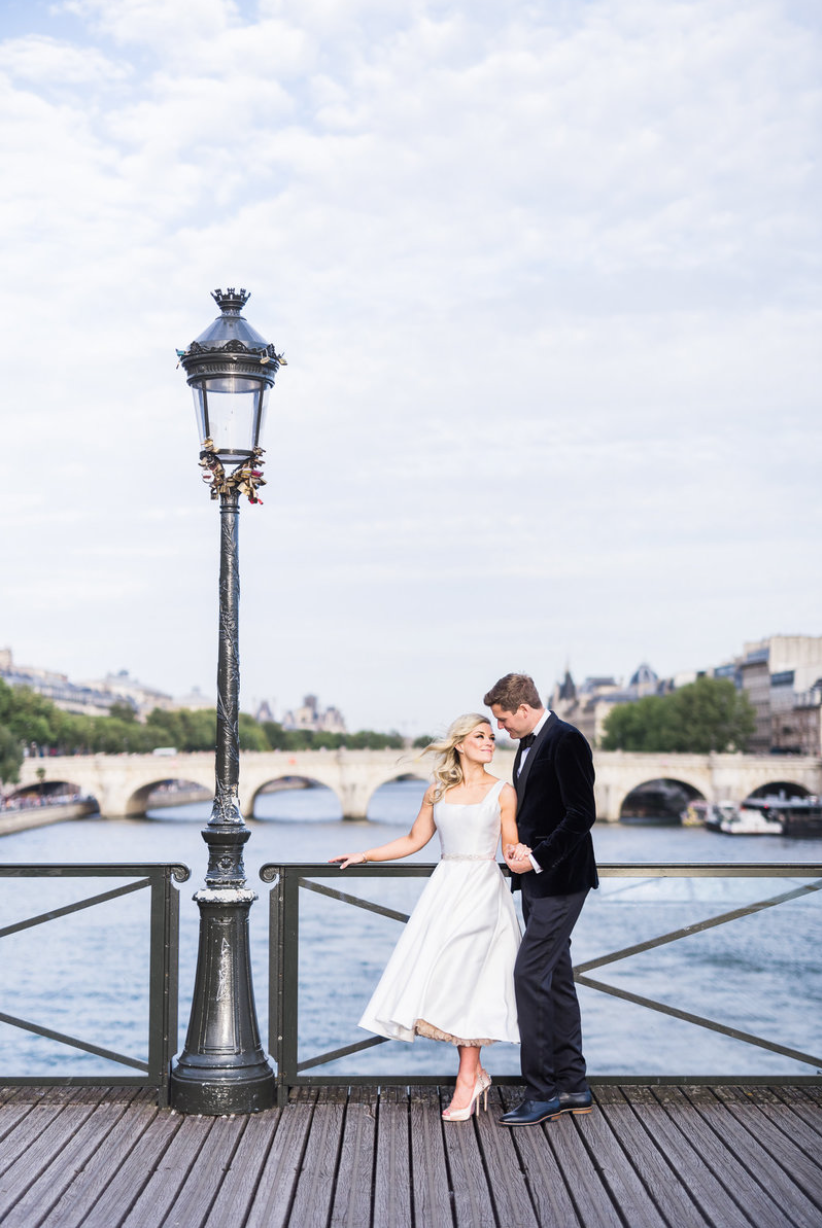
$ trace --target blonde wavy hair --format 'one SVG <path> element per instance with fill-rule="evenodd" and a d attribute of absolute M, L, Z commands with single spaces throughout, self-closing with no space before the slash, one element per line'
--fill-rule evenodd
<path fill-rule="evenodd" d="M 420 754 L 426 755 L 430 753 L 436 756 L 433 769 L 434 790 L 433 797 L 434 802 L 440 801 L 446 792 L 462 783 L 464 776 L 459 753 L 456 748 L 468 735 L 481 725 L 491 725 L 490 718 L 476 713 L 468 713 L 460 716 L 454 720 L 443 738 L 429 744 Z"/>

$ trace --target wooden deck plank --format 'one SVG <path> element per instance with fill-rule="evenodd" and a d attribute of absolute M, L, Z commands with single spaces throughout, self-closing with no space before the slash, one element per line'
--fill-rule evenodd
<path fill-rule="evenodd" d="M 595 1168 L 610 1194 L 613 1204 L 618 1208 L 631 1208 L 630 1228 L 659 1228 L 664 1222 L 657 1205 L 636 1169 L 623 1149 L 608 1119 L 596 1105 L 590 1114 L 565 1116 L 564 1120 L 569 1121 L 579 1133 Z"/>
<path fill-rule="evenodd" d="M 513 1149 L 527 1183 L 538 1223 L 541 1227 L 576 1228 L 581 1223 L 556 1160 L 554 1153 L 546 1144 L 543 1132 L 537 1128 L 524 1128 L 510 1130 Z M 522 1089 L 502 1086 L 496 1089 L 501 1102 L 499 1107 L 504 1111 L 516 1106 L 522 1100 Z"/>
<path fill-rule="evenodd" d="M 683 1089 L 686 1098 L 703 1120 L 719 1138 L 724 1140 L 739 1162 L 776 1202 L 780 1209 L 780 1216 L 773 1222 L 783 1222 L 782 1215 L 799 1228 L 819 1228 L 820 1212 L 785 1171 L 775 1163 L 766 1147 L 740 1123 L 715 1094 L 713 1089 L 705 1087 Z"/>
<path fill-rule="evenodd" d="M 352 1087 L 348 1095 L 332 1210 L 329 1224 L 330 1228 L 370 1228 L 371 1216 L 378 1092 L 377 1087 Z"/>
<path fill-rule="evenodd" d="M 0 1207 L 5 1209 L 12 1206 L 48 1162 L 60 1134 L 60 1127 L 53 1129 L 55 1123 L 77 1094 L 76 1088 L 60 1088 L 60 1097 L 51 1097 L 31 1106 L 31 1111 L 20 1122 L 15 1131 L 5 1138 L 0 1159 L 2 1170 L 0 1178 Z M 87 1115 L 92 1110 L 83 1104 L 80 1111 Z"/>
<path fill-rule="evenodd" d="M 761 1087 L 756 1089 L 756 1103 L 761 1112 L 790 1138 L 795 1144 L 803 1149 L 808 1156 L 815 1159 L 819 1156 L 820 1142 L 818 1132 L 794 1111 L 794 1104 L 785 1102 L 772 1088 Z"/>
<path fill-rule="evenodd" d="M 2 1219 L 4 1228 L 30 1228 L 41 1221 L 56 1204 L 66 1189 L 77 1179 L 77 1175 L 111 1129 L 128 1112 L 129 1100 L 106 1103 L 104 1089 L 98 1088 L 86 1120 L 79 1123 L 68 1118 L 72 1105 L 57 1120 L 63 1129 L 70 1127 L 71 1131 L 63 1147 L 53 1155 L 52 1161 L 45 1166 L 20 1200 Z"/>
<path fill-rule="evenodd" d="M 6 1164 L 6 1148 L 3 1141 L 18 1128 L 20 1122 L 32 1111 L 33 1105 L 32 1099 L 16 1098 L 9 1098 L 0 1107 L 0 1173 Z"/>
<path fill-rule="evenodd" d="M 186 1116 L 172 1137 L 122 1223 L 122 1228 L 160 1228 L 179 1194 L 215 1122 L 214 1117 Z"/>
<path fill-rule="evenodd" d="M 623 1089 L 623 1093 L 649 1134 L 664 1151 L 674 1170 L 687 1185 L 687 1190 L 711 1222 L 721 1224 L 723 1228 L 750 1228 L 751 1221 L 740 1209 L 693 1147 L 683 1135 L 662 1104 L 657 1101 L 648 1087 L 628 1087 Z"/>
<path fill-rule="evenodd" d="M 696 1112 L 686 1111 L 693 1106 L 682 1088 L 674 1087 L 654 1088 L 654 1096 L 716 1178 L 744 1212 L 745 1216 L 754 1224 L 767 1224 L 769 1228 L 791 1228 L 791 1221 L 765 1186 L 758 1181 L 733 1148 L 727 1135 L 720 1135 Z"/>
<path fill-rule="evenodd" d="M 729 1110 L 765 1147 L 773 1159 L 792 1179 L 815 1205 L 822 1208 L 822 1178 L 817 1149 L 816 1157 L 809 1156 L 780 1126 L 769 1117 L 766 1110 L 770 1107 L 770 1095 L 762 1095 L 767 1089 L 754 1088 L 718 1087 L 716 1093 Z"/>
<path fill-rule="evenodd" d="M 212 1203 L 222 1182 L 228 1165 L 249 1118 L 243 1115 L 216 1118 L 193 1164 L 189 1170 L 167 1217 L 161 1221 L 165 1228 L 202 1228 Z"/>
<path fill-rule="evenodd" d="M 303 1159 L 300 1177 L 289 1218 L 291 1223 L 302 1228 L 326 1228 L 330 1214 L 344 1121 L 347 1094 L 344 1088 L 328 1087 L 319 1090 Z"/>
<path fill-rule="evenodd" d="M 126 1160 L 136 1143 L 158 1115 L 158 1109 L 151 1103 L 139 1102 L 136 1098 L 128 1112 L 112 1124 L 108 1122 L 108 1130 L 100 1132 L 97 1144 L 42 1223 L 47 1228 L 77 1228 L 88 1223 L 91 1211 L 105 1189 Z M 105 1104 L 112 1103 L 107 1097 Z"/>
<path fill-rule="evenodd" d="M 88 1091 L 77 1092 L 76 1101 L 63 1105 L 59 1112 L 37 1136 L 30 1145 L 5 1172 L 0 1180 L 0 1205 L 12 1208 L 53 1163 L 76 1133 L 91 1115 L 96 1105 L 89 1102 Z M 100 1095 L 99 1090 L 96 1097 L 99 1103 Z"/>
<path fill-rule="evenodd" d="M 238 1219 L 252 1203 L 280 1118 L 281 1108 L 250 1115 L 225 1172 L 216 1198 L 207 1215 L 203 1228 L 224 1228 Z"/>
<path fill-rule="evenodd" d="M 496 1219 L 477 1133 L 473 1118 L 466 1122 L 443 1122 L 443 1130 L 450 1183 L 453 1194 L 454 1216 L 458 1228 L 496 1228 Z M 453 1088 L 443 1088 L 440 1097 L 441 1111 L 450 1101 Z"/>
<path fill-rule="evenodd" d="M 381 1091 L 378 1109 L 375 1171 L 374 1178 L 373 1228 L 412 1228 L 408 1089 L 400 1087 L 386 1087 Z"/>
<path fill-rule="evenodd" d="M 304 1151 L 310 1129 L 317 1092 L 304 1087 L 293 1092 L 291 1101 L 279 1111 L 280 1115 L 270 1149 L 263 1165 L 244 1228 L 281 1228 L 288 1223 L 290 1209 L 300 1176 Z"/>
<path fill-rule="evenodd" d="M 108 1174 L 109 1178 L 97 1200 L 90 1209 L 86 1218 L 75 1222 L 89 1228 L 114 1228 L 121 1225 L 151 1176 L 154 1169 L 162 1160 L 184 1119 L 180 1116 L 167 1111 L 157 1111 L 136 1142 L 132 1137 L 133 1145 L 114 1172 Z M 51 1217 L 47 1222 L 51 1228 Z"/>
<path fill-rule="evenodd" d="M 492 1087 L 488 1102 L 488 1111 L 479 1113 L 475 1123 L 487 1178 L 498 1222 L 506 1228 L 539 1228 L 526 1177 L 520 1165 L 513 1138 L 515 1131 L 499 1124 L 498 1118 L 504 1110 L 498 1092 Z"/>
<path fill-rule="evenodd" d="M 625 1154 L 626 1160 L 637 1175 L 652 1202 L 659 1212 L 660 1220 L 673 1228 L 702 1228 L 711 1222 L 689 1198 L 677 1175 L 673 1171 L 664 1154 L 649 1135 L 618 1087 L 595 1088 L 595 1102 Z"/>
<path fill-rule="evenodd" d="M 411 1160 L 413 1191 L 414 1221 L 418 1228 L 429 1225 L 445 1228 L 452 1225 L 452 1211 L 444 1144 L 439 1095 L 436 1088 L 411 1088 L 410 1102 Z"/>
<path fill-rule="evenodd" d="M 807 1127 L 820 1137 L 820 1146 L 822 1146 L 822 1117 L 820 1116 L 818 1103 L 805 1094 L 805 1089 L 792 1087 L 778 1087 L 773 1090 L 778 1099 L 800 1118 Z"/>
<path fill-rule="evenodd" d="M 822 1096 L 817 1088 L 598 1087 L 594 1113 L 518 1130 L 499 1126 L 499 1111 L 520 1100 L 520 1088 L 494 1086 L 488 1113 L 464 1123 L 442 1123 L 440 1094 L 432 1088 L 299 1089 L 287 1107 L 243 1118 L 187 1118 L 153 1106 L 150 1092 L 118 1089 L 23 1089 L 0 1097 L 0 1165 L 10 1158 L 0 1184 L 0 1223 L 16 1228 L 240 1228 L 513 1228 L 707 1228 L 819 1228 L 822 1223 Z"/>
<path fill-rule="evenodd" d="M 548 1144 L 554 1152 L 558 1165 L 564 1176 L 581 1223 L 587 1228 L 622 1228 L 622 1222 L 612 1200 L 608 1186 L 591 1160 L 580 1132 L 574 1128 L 574 1123 L 570 1115 L 565 1115 L 555 1122 L 547 1122 L 537 1128 L 544 1131 Z"/>

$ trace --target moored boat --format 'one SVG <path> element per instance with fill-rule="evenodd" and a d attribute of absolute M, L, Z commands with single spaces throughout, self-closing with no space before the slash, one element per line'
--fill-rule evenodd
<path fill-rule="evenodd" d="M 783 822 L 779 808 L 769 799 L 748 799 L 731 813 L 721 817 L 717 823 L 712 822 L 707 825 L 712 829 L 730 835 L 750 835 L 777 836 L 783 834 Z"/>
<path fill-rule="evenodd" d="M 738 809 L 736 803 L 728 801 L 710 802 L 700 799 L 690 802 L 687 808 L 683 810 L 680 817 L 683 826 L 690 827 L 705 826 L 713 830 L 718 830 L 721 822 L 734 816 Z"/>
<path fill-rule="evenodd" d="M 792 798 L 779 802 L 779 809 L 784 835 L 793 838 L 822 838 L 822 799 L 814 796 L 803 798 Z"/>

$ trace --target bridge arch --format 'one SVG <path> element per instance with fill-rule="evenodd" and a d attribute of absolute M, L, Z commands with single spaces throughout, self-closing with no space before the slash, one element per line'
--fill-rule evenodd
<path fill-rule="evenodd" d="M 426 775 L 421 772 L 413 771 L 399 771 L 395 774 L 386 778 L 374 788 L 366 802 L 366 814 L 369 820 L 380 821 L 379 808 L 379 795 L 383 790 L 388 789 L 393 785 L 417 782 L 421 787 L 419 793 L 419 801 L 415 802 L 411 794 L 407 799 L 409 803 L 408 816 L 409 827 L 415 817 L 425 789 L 430 782 L 430 776 Z M 391 794 L 385 794 L 384 797 L 387 802 Z"/>
<path fill-rule="evenodd" d="M 202 801 L 212 796 L 212 790 L 201 781 L 190 780 L 182 776 L 166 774 L 158 779 L 147 781 L 132 792 L 126 802 L 125 816 L 130 817 L 145 816 L 150 809 L 171 807 L 196 801 Z M 167 791 L 167 798 L 162 797 L 163 790 Z M 171 786 L 178 786 L 176 790 Z"/>
<path fill-rule="evenodd" d="M 290 817 L 280 820 L 278 816 L 259 814 L 259 804 L 261 797 L 269 797 L 294 793 L 302 795 L 305 791 L 315 794 L 315 798 L 310 800 L 317 801 L 316 793 L 320 791 L 331 796 L 337 805 L 338 813 L 319 816 L 328 820 L 342 817 L 343 805 L 339 792 L 329 783 L 304 772 L 295 773 L 292 768 L 261 782 L 243 801 L 244 812 L 255 819 L 265 822 L 272 821 L 292 821 Z M 285 806 L 286 810 L 290 808 L 299 812 L 302 806 L 298 804 L 291 807 Z M 310 816 L 296 813 L 294 819 L 304 819 Z M 317 809 L 324 809 L 321 804 Z"/>
<path fill-rule="evenodd" d="M 19 785 L 10 791 L 6 796 L 10 800 L 23 798 L 41 796 L 52 799 L 56 796 L 66 794 L 75 795 L 83 793 L 82 786 L 66 779 L 45 778 L 35 784 L 29 783 Z"/>
<path fill-rule="evenodd" d="M 748 794 L 749 798 L 779 797 L 787 798 L 803 798 L 811 796 L 811 791 L 804 785 L 794 781 L 781 779 L 762 784 Z"/>
<path fill-rule="evenodd" d="M 667 776 L 641 781 L 625 792 L 619 802 L 617 813 L 617 818 L 636 817 L 674 817 L 679 815 L 690 800 L 705 800 L 704 784 L 672 776 Z M 646 811 L 645 815 L 640 814 L 642 810 Z M 631 814 L 632 806 L 635 813 Z"/>

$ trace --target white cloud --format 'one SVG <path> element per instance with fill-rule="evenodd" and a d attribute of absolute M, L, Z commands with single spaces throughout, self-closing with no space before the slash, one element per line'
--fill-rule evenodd
<path fill-rule="evenodd" d="M 207 291 L 227 282 L 252 288 L 248 318 L 289 355 L 272 398 L 266 504 L 242 518 L 252 600 L 243 618 L 256 653 L 255 692 L 296 690 L 315 657 L 329 675 L 310 682 L 360 721 L 390 705 L 399 688 L 431 690 L 425 668 L 384 668 L 373 699 L 333 660 L 342 625 L 351 662 L 393 628 L 451 645 L 466 602 L 489 609 L 488 626 L 455 670 L 454 694 L 507 632 L 494 613 L 519 586 L 540 612 L 516 654 L 559 669 L 570 641 L 579 668 L 629 670 L 637 653 L 668 669 L 692 663 L 694 605 L 721 590 L 698 650 L 770 632 L 782 606 L 816 620 L 807 568 L 820 526 L 809 497 L 818 447 L 819 23 L 767 2 L 625 0 L 555 7 L 273 0 L 255 9 L 216 1 L 76 0 L 76 40 L 30 33 L 0 45 L 3 168 L 0 229 L 5 237 L 7 374 L 6 453 L 13 457 L 10 494 L 29 510 L 3 548 L 18 587 L 0 641 L 26 641 L 25 659 L 48 661 L 52 621 L 28 613 L 50 584 L 65 585 L 87 621 L 60 620 L 82 674 L 102 673 L 110 655 L 166 688 L 209 682 L 213 664 L 194 639 L 165 647 L 161 616 L 145 644 L 145 593 L 176 604 L 172 619 L 196 625 L 213 578 L 216 519 L 199 486 L 193 416 L 173 351 L 199 334 L 213 312 Z M 779 574 L 775 591 L 752 608 L 746 593 L 757 564 Z M 654 606 L 653 632 L 635 636 L 636 596 Z M 293 655 L 266 643 L 270 616 Z M 111 559 L 109 596 L 101 596 L 99 558 Z M 95 633 L 95 609 L 121 611 Z M 625 580 L 633 599 L 602 600 Z M 537 550 L 542 524 L 550 524 L 550 549 Z"/>
<path fill-rule="evenodd" d="M 57 8 L 87 21 L 93 30 L 106 35 L 123 45 L 140 45 L 144 43 L 161 48 L 184 43 L 189 39 L 219 39 L 239 17 L 237 7 L 229 0 L 170 0 L 169 4 L 160 0 L 66 0 Z"/>
<path fill-rule="evenodd" d="M 89 86 L 100 82 L 109 83 L 121 81 L 130 74 L 128 64 L 114 62 L 93 48 L 82 48 L 62 43 L 53 38 L 35 35 L 8 40 L 0 46 L 0 69 L 18 81 L 31 83 L 42 88 Z"/>

